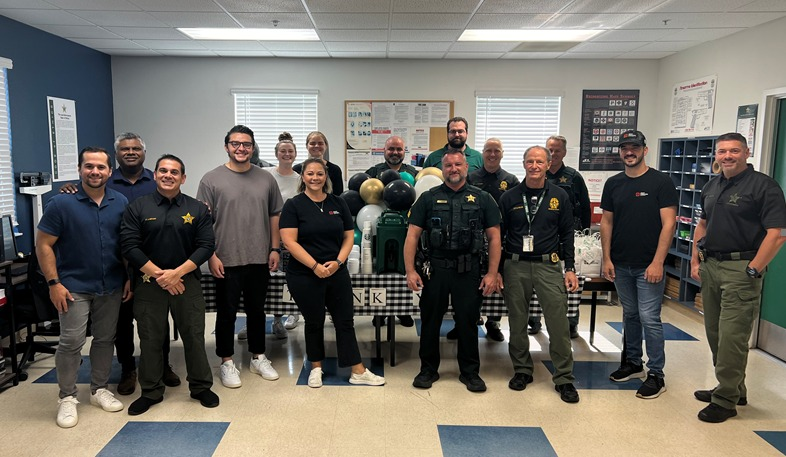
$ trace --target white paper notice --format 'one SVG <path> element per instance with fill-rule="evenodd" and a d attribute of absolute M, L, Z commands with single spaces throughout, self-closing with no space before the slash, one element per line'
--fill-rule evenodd
<path fill-rule="evenodd" d="M 52 168 L 52 181 L 68 181 L 78 179 L 79 175 L 77 170 L 78 158 L 75 101 L 51 97 L 47 97 L 50 140 L 50 149 Z"/>
<path fill-rule="evenodd" d="M 363 150 L 367 150 L 371 148 L 372 136 L 372 126 L 371 103 L 356 102 L 347 105 L 347 129 L 346 136 L 349 147 L 353 149 Z"/>
<path fill-rule="evenodd" d="M 670 134 L 700 133 L 712 131 L 714 116 L 715 97 L 717 90 L 717 75 L 712 75 L 705 77 L 679 83 L 674 86 L 671 106 L 670 129 Z"/>

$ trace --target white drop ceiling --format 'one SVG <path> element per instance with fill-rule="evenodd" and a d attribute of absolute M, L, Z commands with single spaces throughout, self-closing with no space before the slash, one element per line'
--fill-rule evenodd
<path fill-rule="evenodd" d="M 123 56 L 216 56 L 336 58 L 508 59 L 659 59 L 707 41 L 711 41 L 786 16 L 786 0 L 0 0 L 0 14 L 7 17 L 110 55 Z M 565 51 L 534 52 L 519 42 L 457 42 L 464 29 L 497 29 L 601 29 L 602 33 Z M 319 36 L 319 42 L 225 41 L 195 41 L 178 31 L 177 27 L 220 27 L 273 28 L 275 20 L 278 28 L 314 28 Z"/>

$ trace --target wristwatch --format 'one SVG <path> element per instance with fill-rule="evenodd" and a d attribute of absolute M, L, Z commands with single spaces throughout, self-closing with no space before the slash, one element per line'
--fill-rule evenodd
<path fill-rule="evenodd" d="M 751 267 L 749 263 L 746 267 L 746 272 L 747 276 L 753 279 L 757 278 L 761 278 L 761 273 L 757 270 L 758 269 Z"/>
<path fill-rule="evenodd" d="M 47 281 L 47 283 L 49 286 L 53 286 L 61 283 L 61 282 L 58 277 Z"/>
<path fill-rule="evenodd" d="M 340 260 L 341 259 L 336 259 L 336 261 L 338 265 L 339 268 L 341 268 L 344 264 L 345 263 Z"/>
<path fill-rule="evenodd" d="M 271 248 L 270 252 L 278 252 L 276 253 L 281 254 L 282 250 L 281 248 Z"/>
<path fill-rule="evenodd" d="M 573 267 L 566 267 L 565 270 L 565 272 L 574 272 L 575 274 L 575 268 Z"/>

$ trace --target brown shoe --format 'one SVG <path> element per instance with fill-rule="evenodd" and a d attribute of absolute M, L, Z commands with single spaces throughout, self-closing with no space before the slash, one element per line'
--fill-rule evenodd
<path fill-rule="evenodd" d="M 164 369 L 163 380 L 164 384 L 169 387 L 175 387 L 180 385 L 181 381 L 178 375 L 174 373 L 170 365 L 166 365 Z"/>
<path fill-rule="evenodd" d="M 133 371 L 122 373 L 120 382 L 118 384 L 117 393 L 121 395 L 129 395 L 134 393 L 136 387 L 137 379 L 137 371 L 133 369 Z"/>

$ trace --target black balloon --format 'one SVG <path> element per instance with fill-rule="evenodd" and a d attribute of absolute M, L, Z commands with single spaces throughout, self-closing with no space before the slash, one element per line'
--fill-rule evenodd
<path fill-rule="evenodd" d="M 386 185 L 383 191 L 383 201 L 387 204 L 389 208 L 395 211 L 401 211 L 408 210 L 416 200 L 416 193 L 414 187 L 405 181 L 399 179 L 393 181 Z"/>
<path fill-rule="evenodd" d="M 347 204 L 350 210 L 351 216 L 356 216 L 362 207 L 364 207 L 366 204 L 361 197 L 358 191 L 352 190 L 345 190 L 340 196 Z"/>
<path fill-rule="evenodd" d="M 386 185 L 396 180 L 400 180 L 402 178 L 397 170 L 388 169 L 379 174 L 378 179 L 380 179 L 384 185 Z"/>
<path fill-rule="evenodd" d="M 348 189 L 359 192 L 361 185 L 367 180 L 371 178 L 367 173 L 357 173 L 350 178 L 348 182 Z"/>

